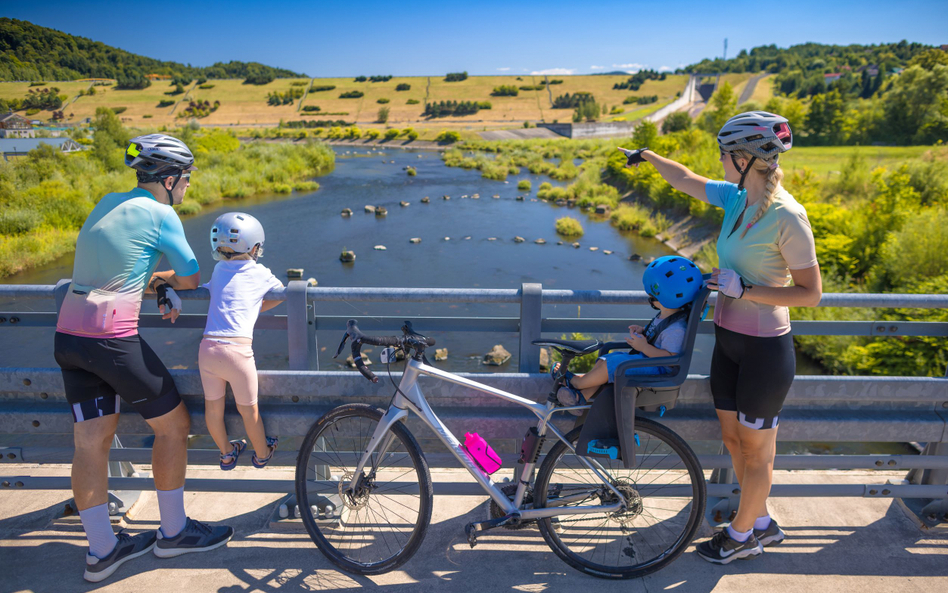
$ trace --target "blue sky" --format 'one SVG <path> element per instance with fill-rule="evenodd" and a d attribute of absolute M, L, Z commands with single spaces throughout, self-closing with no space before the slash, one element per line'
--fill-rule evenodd
<path fill-rule="evenodd" d="M 741 49 L 773 43 L 781 47 L 809 41 L 834 44 L 895 42 L 903 39 L 934 45 L 948 44 L 948 4 L 943 0 L 833 2 L 808 0 L 792 2 L 600 1 L 499 2 L 492 0 L 472 2 L 365 2 L 275 1 L 268 3 L 237 0 L 229 2 L 97 2 L 52 0 L 39 3 L 4 3 L 2 15 L 85 37 L 153 58 L 205 66 L 221 60 L 256 61 L 320 77 L 384 74 L 425 75 L 465 70 L 474 75 L 539 73 L 586 74 L 599 71 L 674 68 L 722 54 L 724 37 L 728 38 L 728 56 L 734 56 Z"/>

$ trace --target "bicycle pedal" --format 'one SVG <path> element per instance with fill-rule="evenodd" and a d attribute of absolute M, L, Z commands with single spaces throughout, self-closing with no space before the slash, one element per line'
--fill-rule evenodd
<path fill-rule="evenodd" d="M 465 531 L 467 538 L 469 544 L 471 548 L 475 547 L 477 543 L 476 529 L 473 523 L 472 523 L 465 526 Z"/>

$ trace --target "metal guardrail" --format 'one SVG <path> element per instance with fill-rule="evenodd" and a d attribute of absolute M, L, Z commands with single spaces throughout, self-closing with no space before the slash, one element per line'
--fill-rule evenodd
<path fill-rule="evenodd" d="M 477 380 L 511 392 L 544 397 L 549 388 L 549 377 L 539 373 L 539 349 L 530 344 L 543 333 L 612 332 L 630 320 L 549 318 L 541 315 L 544 304 L 581 304 L 645 305 L 648 297 L 643 291 L 594 291 L 544 290 L 540 284 L 523 284 L 521 289 L 310 288 L 303 282 L 290 282 L 286 289 L 269 293 L 268 299 L 288 301 L 286 316 L 260 316 L 257 328 L 286 330 L 290 371 L 260 371 L 261 412 L 271 432 L 286 437 L 301 437 L 320 414 L 340 404 L 355 400 L 384 406 L 392 395 L 390 383 L 370 384 L 355 372 L 318 372 L 316 330 L 343 327 L 346 317 L 318 314 L 321 302 L 419 302 L 520 304 L 518 317 L 411 317 L 427 332 L 450 331 L 519 332 L 519 373 L 471 374 Z M 782 441 L 841 442 L 928 442 L 921 456 L 861 455 L 805 456 L 779 455 L 777 469 L 911 469 L 904 482 L 893 484 L 840 484 L 774 485 L 772 496 L 837 496 L 892 497 L 923 500 L 915 510 L 929 521 L 948 518 L 948 379 L 925 377 L 797 376 L 787 400 L 778 439 Z M 19 435 L 71 434 L 73 421 L 64 400 L 60 370 L 47 368 L 0 368 L 0 434 Z M 473 395 L 462 387 L 423 379 L 422 385 L 432 406 L 455 433 L 475 427 L 502 453 L 515 460 L 523 432 L 534 417 L 520 408 L 486 396 Z M 720 429 L 712 407 L 708 377 L 689 374 L 676 407 L 661 420 L 688 440 L 720 440 Z M 795 335 L 922 336 L 948 337 L 948 323 L 873 321 L 794 321 Z M 820 307 L 948 308 L 947 295 L 824 294 Z M 714 469 L 709 487 L 712 520 L 727 520 L 740 496 L 727 455 L 701 456 L 705 468 Z M 170 371 L 191 411 L 193 433 L 205 434 L 202 388 L 197 370 Z M 191 490 L 292 492 L 292 482 L 281 480 L 214 480 L 187 480 Z M 69 462 L 70 448 L 23 446 L 0 449 L 0 463 Z M 0 299 L 61 299 L 67 280 L 55 286 L 0 285 Z M 55 326 L 56 312 L 0 313 L 0 328 Z M 0 477 L 0 488 L 68 488 L 68 479 L 24 476 Z M 397 332 L 405 317 L 375 317 L 363 328 L 374 333 Z M 123 414 L 120 420 L 118 434 L 151 434 L 147 426 L 136 414 Z M 110 487 L 123 490 L 153 488 L 150 478 L 111 477 Z M 148 459 L 148 449 L 113 449 L 114 462 L 142 462 Z M 181 315 L 174 328 L 204 328 L 205 315 Z M 217 463 L 217 451 L 191 451 L 191 464 Z M 468 484 L 442 484 L 439 493 L 480 494 Z M 427 455 L 432 466 L 454 466 L 454 457 L 438 452 Z M 243 431 L 238 413 L 229 409 L 225 420 L 231 432 Z M 170 327 L 156 315 L 142 314 L 141 327 Z M 184 300 L 207 300 L 206 289 L 179 292 Z M 428 434 L 420 421 L 408 420 L 408 426 L 421 440 Z M 292 465 L 296 452 L 281 451 L 275 463 Z M 698 332 L 713 333 L 713 323 L 705 320 Z"/>

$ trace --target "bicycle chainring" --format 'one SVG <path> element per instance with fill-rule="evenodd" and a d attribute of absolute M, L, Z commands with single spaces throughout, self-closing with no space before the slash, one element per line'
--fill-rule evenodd
<path fill-rule="evenodd" d="M 489 519 L 498 519 L 507 515 L 497 504 L 492 498 L 489 505 Z M 517 483 L 510 483 L 501 487 L 501 491 L 512 503 L 516 493 L 517 487 Z M 505 525 L 504 528 L 510 530 L 517 530 L 529 527 L 533 527 L 538 522 L 535 520 L 522 520 L 518 524 Z M 524 495 L 523 505 L 527 504 L 532 505 L 533 501 L 533 487 L 529 486 Z"/>

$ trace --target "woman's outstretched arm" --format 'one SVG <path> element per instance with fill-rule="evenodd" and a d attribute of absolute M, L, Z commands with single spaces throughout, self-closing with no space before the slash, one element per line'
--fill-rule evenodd
<path fill-rule="evenodd" d="M 675 189 L 702 201 L 708 202 L 705 186 L 709 180 L 693 172 L 683 165 L 672 160 L 660 156 L 649 150 L 645 150 L 641 156 L 655 167 L 661 176 Z"/>

